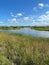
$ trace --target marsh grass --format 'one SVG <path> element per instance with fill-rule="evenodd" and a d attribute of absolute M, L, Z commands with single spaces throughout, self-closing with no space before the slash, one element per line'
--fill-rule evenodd
<path fill-rule="evenodd" d="M 27 26 L 0 26 L 0 30 L 14 30 L 26 27 L 29 27 Z"/>
<path fill-rule="evenodd" d="M 36 38 L 38 37 L 27 36 L 19 34 L 10 33 L 0 32 L 0 65 L 49 65 L 49 38 L 38 38 L 40 37 Z"/>
<path fill-rule="evenodd" d="M 33 29 L 43 31 L 49 31 L 49 26 L 34 26 L 30 28 Z"/>
<path fill-rule="evenodd" d="M 49 26 L 0 26 L 0 30 L 15 30 L 23 28 L 29 28 L 42 31 L 49 31 Z"/>

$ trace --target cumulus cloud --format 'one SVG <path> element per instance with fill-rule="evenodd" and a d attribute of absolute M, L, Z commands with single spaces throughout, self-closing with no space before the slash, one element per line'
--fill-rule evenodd
<path fill-rule="evenodd" d="M 15 18 L 23 16 L 23 14 L 21 13 L 15 13 L 15 15 L 12 11 L 10 14 L 12 18 L 13 16 Z"/>
<path fill-rule="evenodd" d="M 38 4 L 39 8 L 43 8 L 45 5 L 42 3 L 40 3 Z"/>
<path fill-rule="evenodd" d="M 26 21 L 30 19 L 29 17 L 24 17 L 25 22 Z"/>
<path fill-rule="evenodd" d="M 49 24 L 49 22 L 35 22 L 35 21 L 31 23 L 31 25 L 36 26 L 48 26 Z"/>
<path fill-rule="evenodd" d="M 17 22 L 21 20 L 18 18 L 24 15 L 21 13 L 15 13 L 15 14 L 12 12 L 10 13 L 11 17 L 9 20 L 8 18 L 8 22 L 11 24 L 19 24 L 19 22 Z"/>
<path fill-rule="evenodd" d="M 33 11 L 38 11 L 38 9 L 48 8 L 49 6 L 49 4 L 39 3 L 38 2 L 37 6 L 33 7 Z"/>
<path fill-rule="evenodd" d="M 40 21 L 49 21 L 49 11 L 46 11 L 45 14 L 39 16 L 38 19 Z"/>
<path fill-rule="evenodd" d="M 29 23 L 29 25 L 38 26 L 45 26 L 49 25 L 49 11 L 46 11 L 45 14 L 42 14 L 36 17 L 31 16 L 27 16 L 19 19 L 18 17 L 18 19 L 14 17 L 13 16 L 10 20 L 9 18 L 9 22 L 15 24 L 13 23 L 18 24 L 24 24 L 24 23 L 28 24 Z M 19 16 L 18 14 L 17 16 Z M 19 21 L 19 22 L 18 23 L 18 21 Z M 29 21 L 30 22 L 28 22 L 28 21 Z"/>
<path fill-rule="evenodd" d="M 42 8 L 46 7 L 44 8 L 49 7 L 49 4 L 39 3 L 38 2 L 38 7 L 42 9 Z"/>
<path fill-rule="evenodd" d="M 22 16 L 22 13 L 17 13 L 17 16 Z"/>
<path fill-rule="evenodd" d="M 36 26 L 49 26 L 49 11 L 46 11 L 45 14 L 43 14 L 39 16 L 35 19 L 33 19 L 31 25 Z"/>
<path fill-rule="evenodd" d="M 13 19 L 9 19 L 7 20 L 11 23 L 16 23 L 17 24 L 18 23 L 16 19 L 17 18 L 11 18 Z"/>
<path fill-rule="evenodd" d="M 46 11 L 46 14 L 49 15 L 49 11 Z"/>

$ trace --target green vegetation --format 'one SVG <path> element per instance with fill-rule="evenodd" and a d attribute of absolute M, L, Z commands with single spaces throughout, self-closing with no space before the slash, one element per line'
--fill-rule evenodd
<path fill-rule="evenodd" d="M 11 30 L 20 29 L 22 27 L 20 26 L 0 26 L 0 30 Z"/>
<path fill-rule="evenodd" d="M 0 26 L 0 30 L 14 30 L 22 28 L 25 28 L 29 27 L 30 29 L 30 26 Z"/>
<path fill-rule="evenodd" d="M 37 30 L 45 31 L 49 31 L 49 26 L 0 26 L 0 30 L 14 30 L 22 28 L 29 28 Z"/>
<path fill-rule="evenodd" d="M 43 31 L 49 31 L 49 26 L 35 26 L 30 28 L 33 29 Z"/>
<path fill-rule="evenodd" d="M 49 65 L 49 38 L 40 38 L 29 36 L 27 36 L 19 34 L 10 33 L 0 32 L 0 65 Z"/>

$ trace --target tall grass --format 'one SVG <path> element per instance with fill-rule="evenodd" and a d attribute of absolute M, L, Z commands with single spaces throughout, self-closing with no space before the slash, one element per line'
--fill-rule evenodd
<path fill-rule="evenodd" d="M 20 34 L 16 34 L 8 33 L 0 32 L 0 65 L 49 65 L 49 38 L 45 38 L 44 40 L 44 38 L 40 38 L 29 36 L 22 35 Z"/>
<path fill-rule="evenodd" d="M 49 31 L 49 26 L 35 26 L 30 28 L 33 29 L 43 31 Z"/>
<path fill-rule="evenodd" d="M 37 30 L 42 30 L 40 31 L 46 30 L 44 31 L 49 31 L 49 26 L 0 26 L 0 30 L 14 30 L 22 28 L 29 28 Z"/>
<path fill-rule="evenodd" d="M 0 30 L 14 30 L 26 27 L 30 27 L 28 26 L 0 26 Z"/>

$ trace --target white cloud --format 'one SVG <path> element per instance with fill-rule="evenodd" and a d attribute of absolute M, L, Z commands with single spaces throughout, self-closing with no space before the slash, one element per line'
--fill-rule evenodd
<path fill-rule="evenodd" d="M 29 17 L 24 17 L 25 22 L 26 21 L 30 19 Z"/>
<path fill-rule="evenodd" d="M 22 16 L 22 13 L 17 13 L 17 16 Z"/>
<path fill-rule="evenodd" d="M 49 7 L 49 4 L 40 3 L 39 2 L 38 7 L 42 9 L 42 8 L 47 7 Z"/>
<path fill-rule="evenodd" d="M 14 24 L 15 22 L 17 25 L 18 21 L 22 21 L 18 24 L 24 24 L 24 23 L 28 24 L 28 20 L 29 21 L 29 25 L 33 25 L 40 26 L 44 26 L 49 25 L 49 11 L 46 11 L 45 14 L 42 14 L 37 17 L 38 18 L 31 16 L 27 16 L 19 19 L 18 17 L 18 19 L 14 17 L 10 19 L 9 18 L 9 22 Z M 27 23 L 25 22 L 26 20 L 27 22 Z M 18 14 L 17 16 L 19 16 Z"/>
<path fill-rule="evenodd" d="M 33 11 L 38 11 L 38 9 L 48 8 L 49 6 L 49 4 L 39 3 L 38 4 L 36 7 L 33 7 Z"/>
<path fill-rule="evenodd" d="M 45 7 L 45 4 L 41 3 L 37 3 L 39 4 L 35 7 L 33 7 L 33 11 L 36 11 L 37 13 L 38 9 L 41 9 Z"/>
<path fill-rule="evenodd" d="M 46 11 L 45 14 L 43 14 L 39 16 L 35 19 L 33 19 L 31 25 L 36 26 L 49 26 L 49 11 Z"/>
<path fill-rule="evenodd" d="M 17 18 L 23 16 L 23 14 L 21 13 L 13 14 L 13 12 L 10 13 L 11 17 Z"/>
<path fill-rule="evenodd" d="M 49 15 L 49 11 L 46 11 L 46 14 Z"/>
<path fill-rule="evenodd" d="M 36 26 L 48 26 L 49 24 L 49 22 L 32 22 L 31 25 Z"/>
<path fill-rule="evenodd" d="M 38 19 L 40 21 L 46 21 L 47 22 L 48 21 L 49 23 L 49 11 L 46 11 L 45 14 L 39 16 Z"/>
<path fill-rule="evenodd" d="M 40 3 L 38 4 L 39 8 L 43 8 L 45 5 L 42 3 Z"/>
<path fill-rule="evenodd" d="M 17 18 L 11 18 L 13 19 L 9 19 L 7 20 L 11 23 L 18 23 L 16 19 Z"/>

